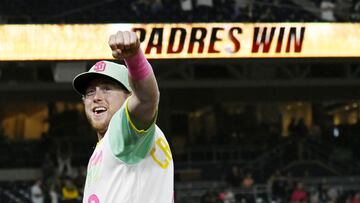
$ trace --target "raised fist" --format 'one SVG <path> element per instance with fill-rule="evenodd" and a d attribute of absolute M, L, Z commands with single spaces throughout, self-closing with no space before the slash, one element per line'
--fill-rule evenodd
<path fill-rule="evenodd" d="M 110 36 L 109 39 L 109 45 L 112 51 L 112 56 L 116 59 L 125 59 L 132 56 L 136 54 L 140 46 L 140 42 L 135 32 L 125 31 L 119 31 L 115 34 Z"/>

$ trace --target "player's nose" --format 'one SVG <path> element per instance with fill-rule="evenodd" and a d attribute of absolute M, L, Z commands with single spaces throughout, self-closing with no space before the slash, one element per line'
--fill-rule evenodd
<path fill-rule="evenodd" d="M 97 87 L 95 91 L 93 96 L 93 100 L 96 101 L 104 99 L 105 93 L 103 92 L 101 88 Z"/>

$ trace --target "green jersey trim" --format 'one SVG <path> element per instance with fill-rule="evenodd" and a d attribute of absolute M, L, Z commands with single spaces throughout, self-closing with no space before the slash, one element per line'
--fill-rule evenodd
<path fill-rule="evenodd" d="M 148 129 L 142 130 L 138 130 L 133 123 L 129 115 L 127 104 L 128 100 L 126 100 L 125 104 L 114 114 L 110 122 L 108 132 L 110 147 L 112 152 L 118 159 L 127 164 L 136 164 L 143 160 L 146 156 L 150 150 L 153 144 L 155 135 L 155 119 Z"/>

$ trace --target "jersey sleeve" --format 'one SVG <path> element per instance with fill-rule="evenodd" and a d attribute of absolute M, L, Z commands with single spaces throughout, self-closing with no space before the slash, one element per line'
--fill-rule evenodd
<path fill-rule="evenodd" d="M 128 110 L 128 100 L 126 100 L 125 104 L 114 114 L 110 122 L 108 132 L 110 147 L 113 154 L 120 160 L 128 164 L 134 164 L 138 163 L 143 160 L 150 150 L 152 146 L 154 141 L 155 131 L 155 125 L 156 117 L 151 125 L 147 129 L 141 130 L 137 129 L 130 117 Z"/>

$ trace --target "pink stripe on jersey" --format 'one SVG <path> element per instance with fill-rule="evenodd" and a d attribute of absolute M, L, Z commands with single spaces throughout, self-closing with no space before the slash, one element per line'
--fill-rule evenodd
<path fill-rule="evenodd" d="M 140 47 L 138 51 L 134 56 L 128 57 L 130 58 L 125 59 L 125 62 L 128 68 L 129 74 L 133 79 L 138 81 L 144 79 L 152 73 L 152 68 L 151 66 L 145 57 L 145 56 L 141 50 Z"/>

